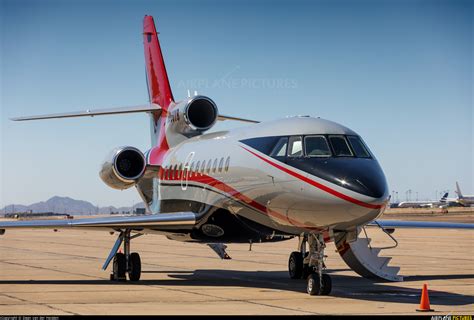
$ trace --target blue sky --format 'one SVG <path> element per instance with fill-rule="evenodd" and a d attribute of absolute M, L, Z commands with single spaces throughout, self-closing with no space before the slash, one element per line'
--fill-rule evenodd
<path fill-rule="evenodd" d="M 142 40 L 142 19 L 145 14 L 154 15 L 175 98 L 185 97 L 187 88 L 209 96 L 216 101 L 222 113 L 267 120 L 300 114 L 324 117 L 350 127 L 362 136 L 381 162 L 392 190 L 398 190 L 400 199 L 404 199 L 406 190 L 413 189 L 412 199 L 434 198 L 435 192 L 450 189 L 453 198 L 455 180 L 459 181 L 465 193 L 474 193 L 473 103 L 472 60 L 473 5 L 471 1 L 237 1 L 25 1 L 1 0 L 1 111 L 0 207 L 12 203 L 31 203 L 59 195 L 87 200 L 99 205 L 129 205 L 140 200 L 135 190 L 115 191 L 103 184 L 98 175 L 100 164 L 110 149 L 122 145 L 133 145 L 145 151 L 150 143 L 148 120 L 145 115 L 134 115 L 16 123 L 7 120 L 12 116 L 72 111 L 86 109 L 141 104 L 147 101 Z M 221 123 L 217 129 L 236 127 L 237 123 Z"/>

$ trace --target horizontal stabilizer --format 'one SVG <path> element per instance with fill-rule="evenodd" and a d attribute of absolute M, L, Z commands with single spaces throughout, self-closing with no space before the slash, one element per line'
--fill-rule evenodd
<path fill-rule="evenodd" d="M 83 111 L 63 113 L 51 114 L 20 117 L 11 118 L 11 120 L 16 121 L 40 120 L 45 119 L 63 118 L 95 116 L 107 115 L 120 114 L 135 113 L 146 112 L 161 112 L 160 106 L 156 104 L 148 104 L 144 105 L 132 106 L 106 109 L 98 109 L 94 110 L 88 109 Z"/>
<path fill-rule="evenodd" d="M 244 122 L 253 123 L 259 123 L 259 121 L 243 118 L 230 116 L 219 114 L 218 119 L 220 121 L 231 120 Z"/>
<path fill-rule="evenodd" d="M 161 107 L 156 104 L 148 104 L 144 105 L 133 106 L 103 109 L 94 109 L 96 110 L 89 109 L 82 111 L 71 112 L 63 113 L 49 114 L 39 115 L 20 117 L 14 117 L 9 120 L 16 121 L 43 120 L 46 119 L 67 118 L 78 117 L 89 117 L 105 115 L 124 114 L 134 113 L 149 112 L 161 112 Z M 259 123 L 259 121 L 243 118 L 224 115 L 219 115 L 217 120 L 223 121 L 227 120 L 231 120 L 252 123 Z"/>

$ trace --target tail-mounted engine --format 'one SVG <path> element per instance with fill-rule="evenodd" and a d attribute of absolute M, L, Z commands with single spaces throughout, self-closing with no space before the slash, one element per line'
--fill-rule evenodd
<path fill-rule="evenodd" d="M 203 96 L 194 96 L 175 105 L 169 112 L 167 120 L 167 133 L 176 133 L 181 134 L 187 137 L 190 137 L 198 135 L 208 130 L 216 123 L 218 116 L 218 109 L 215 103 L 210 98 Z"/>
<path fill-rule="evenodd" d="M 146 161 L 142 152 L 134 147 L 120 147 L 115 149 L 109 154 L 104 162 L 100 171 L 100 178 L 109 186 L 116 189 L 126 189 L 134 185 L 144 174 L 146 167 Z"/>

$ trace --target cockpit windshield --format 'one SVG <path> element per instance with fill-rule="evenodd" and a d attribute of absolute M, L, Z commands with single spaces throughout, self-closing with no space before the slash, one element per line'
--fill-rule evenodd
<path fill-rule="evenodd" d="M 288 155 L 290 157 L 299 157 L 303 155 L 303 153 L 302 140 L 300 136 L 293 136 L 289 138 Z"/>
<path fill-rule="evenodd" d="M 312 158 L 337 157 L 371 158 L 373 157 L 366 145 L 359 136 L 353 135 L 337 135 L 315 134 L 314 135 L 274 136 L 254 138 L 242 140 L 242 142 L 274 158 L 283 158 L 287 157 L 291 158 L 306 157 Z"/>
<path fill-rule="evenodd" d="M 343 156 L 348 157 L 353 156 L 353 154 L 347 142 L 345 137 L 341 135 L 342 136 L 337 135 L 339 136 L 329 136 L 329 139 L 333 149 L 335 155 L 338 156 Z"/>
<path fill-rule="evenodd" d="M 281 137 L 273 148 L 272 152 L 271 152 L 270 156 L 275 157 L 282 157 L 286 156 L 286 152 L 288 141 L 288 137 Z"/>
<path fill-rule="evenodd" d="M 306 156 L 311 157 L 328 157 L 332 155 L 327 141 L 325 137 L 321 135 L 316 135 L 314 136 L 306 136 L 305 139 L 305 152 Z"/>
<path fill-rule="evenodd" d="M 370 158 L 370 154 L 364 144 L 359 137 L 355 136 L 347 136 L 347 138 L 349 141 L 356 156 L 362 158 Z"/>

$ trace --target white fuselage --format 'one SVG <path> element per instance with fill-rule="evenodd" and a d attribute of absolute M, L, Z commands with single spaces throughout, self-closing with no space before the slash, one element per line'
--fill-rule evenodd
<path fill-rule="evenodd" d="M 388 201 L 388 188 L 378 197 L 374 198 L 345 188 L 271 157 L 241 142 L 243 140 L 257 137 L 326 134 L 336 135 L 355 134 L 353 131 L 335 123 L 317 118 L 295 117 L 255 125 L 230 131 L 211 133 L 188 139 L 171 148 L 167 153 L 162 163 L 156 190 L 156 199 L 163 200 L 190 200 L 226 209 L 232 213 L 273 229 L 295 234 L 310 230 L 346 229 L 365 224 L 382 214 Z M 157 200 L 150 210 L 160 212 Z M 376 161 L 374 158 L 366 161 Z"/>

